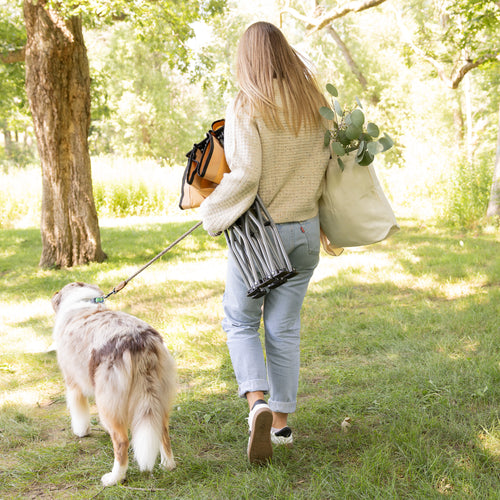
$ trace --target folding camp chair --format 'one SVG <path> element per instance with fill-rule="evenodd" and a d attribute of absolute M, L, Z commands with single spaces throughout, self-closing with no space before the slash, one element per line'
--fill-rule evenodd
<path fill-rule="evenodd" d="M 228 245 L 229 250 L 234 257 L 243 279 L 248 289 L 247 295 L 254 298 L 263 297 L 270 289 L 280 286 L 297 273 L 291 264 L 276 226 L 258 195 L 251 207 L 231 226 L 224 232 Z"/>

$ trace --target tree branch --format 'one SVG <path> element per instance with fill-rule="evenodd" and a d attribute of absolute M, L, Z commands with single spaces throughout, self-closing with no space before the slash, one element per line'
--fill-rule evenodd
<path fill-rule="evenodd" d="M 349 67 L 360 83 L 363 89 L 366 90 L 367 86 L 367 81 L 359 68 L 353 58 L 348 48 L 335 30 L 332 25 L 328 25 L 326 29 L 327 33 L 330 35 L 337 45 L 342 53 Z"/>
<path fill-rule="evenodd" d="M 315 21 L 314 17 L 307 16 L 302 14 L 295 9 L 287 6 L 282 9 L 280 13 L 280 18 L 283 14 L 287 13 L 289 14 L 296 19 L 303 22 L 306 26 L 307 31 L 308 30 L 312 28 Z"/>
<path fill-rule="evenodd" d="M 303 22 L 306 25 L 307 35 L 311 35 L 313 33 L 322 29 L 330 24 L 334 20 L 343 17 L 352 12 L 359 12 L 379 5 L 385 2 L 387 0 L 352 0 L 345 3 L 345 4 L 325 13 L 323 8 L 315 2 L 316 7 L 312 15 L 306 15 L 302 14 L 295 9 L 287 5 L 280 11 L 280 19 L 286 12 L 296 19 Z"/>
<path fill-rule="evenodd" d="M 322 29 L 336 19 L 343 17 L 352 12 L 359 12 L 379 5 L 385 2 L 387 0 L 352 0 L 330 11 L 317 16 L 311 16 L 303 15 L 295 9 L 287 6 L 282 9 L 281 14 L 287 13 L 306 24 L 307 36 Z"/>
<path fill-rule="evenodd" d="M 448 80 L 450 88 L 454 89 L 458 88 L 459 85 L 467 73 L 471 70 L 487 62 L 496 60 L 500 61 L 500 52 L 497 53 L 487 54 L 472 61 L 471 60 L 463 61 L 463 64 L 457 68 L 454 69 L 451 76 Z"/>
<path fill-rule="evenodd" d="M 398 24 L 405 40 L 416 54 L 433 66 L 437 72 L 440 79 L 451 89 L 457 89 L 466 74 L 471 70 L 489 61 L 497 60 L 500 61 L 500 51 L 498 52 L 484 55 L 474 60 L 459 58 L 453 68 L 449 77 L 446 72 L 446 68 L 414 43 L 410 31 L 405 25 L 399 12 L 394 9 Z"/>
<path fill-rule="evenodd" d="M 24 62 L 25 58 L 25 47 L 21 48 L 23 49 L 17 49 L 5 52 L 1 54 L 0 55 L 0 62 L 6 64 L 8 64 L 20 62 Z"/>

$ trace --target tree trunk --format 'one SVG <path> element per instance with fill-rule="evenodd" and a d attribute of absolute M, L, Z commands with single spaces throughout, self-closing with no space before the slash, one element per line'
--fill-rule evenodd
<path fill-rule="evenodd" d="M 90 84 L 88 60 L 83 38 L 81 20 L 78 16 L 65 21 L 57 12 L 46 8 L 46 0 L 24 0 L 24 9 L 27 37 L 25 58 L 26 66 L 26 89 L 34 124 L 42 170 L 42 216 L 41 221 L 42 251 L 40 267 L 68 267 L 93 261 L 102 261 L 107 257 L 101 248 L 99 226 L 93 197 L 90 158 L 87 144 L 90 120 Z"/>
<path fill-rule="evenodd" d="M 496 152 L 495 165 L 491 190 L 490 198 L 487 211 L 487 216 L 491 217 L 496 216 L 500 216 L 500 106 L 499 108 L 499 123 L 497 139 L 497 145 Z"/>

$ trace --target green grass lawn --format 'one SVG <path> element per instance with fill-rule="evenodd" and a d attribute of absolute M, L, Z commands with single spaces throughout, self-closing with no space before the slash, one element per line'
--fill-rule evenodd
<path fill-rule="evenodd" d="M 296 441 L 292 449 L 277 449 L 269 467 L 253 467 L 246 462 L 247 405 L 236 396 L 236 387 L 221 325 L 225 246 L 222 238 L 212 239 L 199 229 L 133 281 L 122 291 L 108 300 L 109 307 L 127 311 L 151 323 L 162 335 L 179 364 L 179 393 L 170 424 L 177 469 L 168 473 L 156 467 L 152 475 L 141 474 L 132 458 L 125 484 L 104 489 L 99 478 L 113 466 L 112 443 L 101 427 L 94 407 L 91 436 L 81 439 L 71 434 L 62 381 L 54 353 L 46 351 L 51 342 L 52 314 L 49 297 L 68 282 L 77 280 L 95 283 L 108 292 L 196 222 L 115 224 L 102 229 L 103 246 L 110 259 L 104 263 L 57 271 L 39 269 L 40 239 L 37 229 L 8 229 L 0 230 L 0 498 L 43 498 L 322 499 L 417 499 L 450 498 L 500 499 L 500 237 L 492 231 L 476 236 L 461 235 L 409 219 L 402 221 L 402 231 L 387 241 L 368 248 L 348 250 L 338 258 L 323 255 L 303 308 L 302 361 L 298 411 L 290 419 Z M 347 416 L 352 426 L 340 427 Z"/>

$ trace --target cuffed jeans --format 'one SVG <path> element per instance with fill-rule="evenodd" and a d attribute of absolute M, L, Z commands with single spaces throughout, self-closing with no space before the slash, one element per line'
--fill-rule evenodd
<path fill-rule="evenodd" d="M 268 294 L 256 300 L 247 296 L 247 287 L 233 258 L 229 253 L 225 293 L 223 299 L 224 311 L 223 328 L 227 334 L 227 343 L 238 386 L 239 395 L 243 397 L 247 392 L 260 391 L 271 394 L 268 403 L 272 411 L 284 413 L 291 413 L 295 411 L 298 386 L 300 358 L 300 312 L 310 279 L 319 260 L 320 243 L 319 218 L 315 217 L 306 221 L 278 224 L 277 227 L 292 265 L 298 274 L 278 287 L 270 290 Z M 265 357 L 259 335 L 259 331 L 262 315 L 264 320 L 265 342 Z"/>

